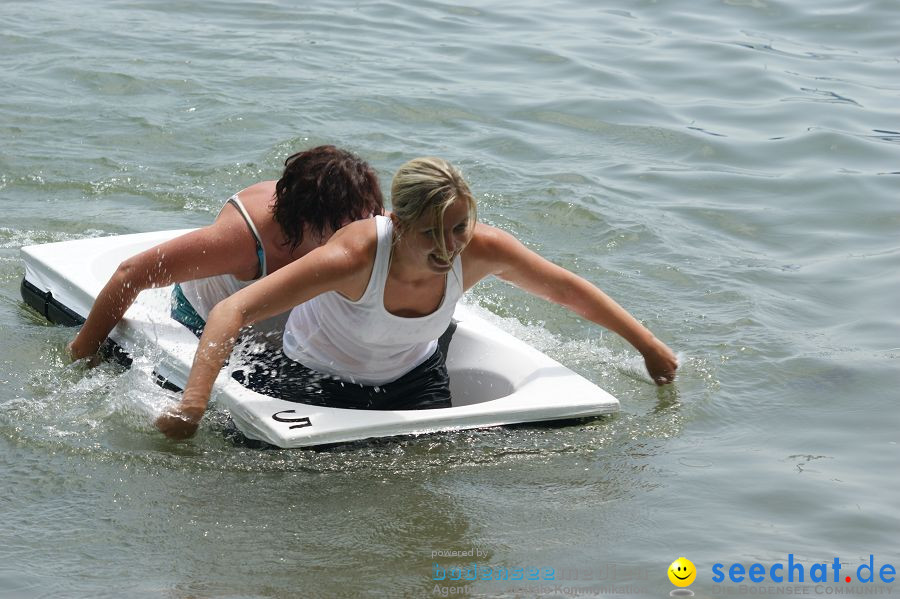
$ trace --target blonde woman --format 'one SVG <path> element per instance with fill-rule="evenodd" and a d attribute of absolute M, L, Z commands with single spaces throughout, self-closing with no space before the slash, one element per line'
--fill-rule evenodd
<path fill-rule="evenodd" d="M 460 172 L 441 158 L 419 158 L 402 165 L 391 184 L 393 214 L 355 222 L 342 228 L 322 247 L 219 303 L 209 315 L 180 405 L 158 418 L 156 426 L 170 438 L 192 437 L 205 411 L 216 376 L 227 358 L 242 327 L 293 308 L 284 332 L 284 352 L 279 375 L 269 392 L 288 400 L 349 408 L 386 409 L 440 408 L 450 406 L 449 382 L 445 365 L 445 346 L 437 341 L 449 327 L 456 302 L 465 291 L 492 274 L 531 293 L 561 305 L 627 339 L 643 356 L 650 376 L 659 385 L 673 382 L 678 363 L 672 351 L 619 305 L 588 281 L 540 257 L 507 233 L 476 221 L 476 203 Z"/>

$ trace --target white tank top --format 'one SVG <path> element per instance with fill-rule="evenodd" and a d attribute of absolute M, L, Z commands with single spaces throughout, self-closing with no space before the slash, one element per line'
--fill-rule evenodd
<path fill-rule="evenodd" d="M 384 289 L 388 274 L 392 243 L 392 223 L 389 217 L 376 216 L 377 246 L 372 273 L 363 296 L 355 302 L 334 291 L 324 293 L 294 308 L 289 316 L 283 339 L 283 351 L 289 357 L 314 370 L 332 375 L 346 381 L 368 385 L 380 385 L 397 379 L 428 359 L 436 350 L 437 340 L 449 325 L 457 302 L 462 295 L 462 267 L 459 255 L 454 260 L 452 270 L 447 274 L 443 299 L 439 307 L 432 313 L 422 317 L 408 318 L 393 315 L 384 308 Z"/>
<path fill-rule="evenodd" d="M 259 263 L 259 277 L 248 281 L 242 281 L 230 274 L 217 275 L 210 277 L 188 281 L 179 284 L 185 297 L 201 318 L 206 321 L 212 308 L 221 301 L 253 283 L 267 274 L 267 266 L 262 241 L 257 229 L 237 194 L 225 201 L 225 205 L 229 203 L 236 207 L 246 222 L 256 242 L 257 252 Z"/>

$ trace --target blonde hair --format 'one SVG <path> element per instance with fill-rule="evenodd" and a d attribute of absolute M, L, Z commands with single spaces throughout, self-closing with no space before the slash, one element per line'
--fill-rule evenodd
<path fill-rule="evenodd" d="M 433 157 L 424 157 L 411 160 L 400 167 L 392 180 L 391 191 L 392 211 L 398 225 L 395 229 L 395 242 L 421 218 L 430 212 L 434 240 L 437 247 L 438 257 L 449 262 L 452 256 L 447 250 L 443 234 L 444 215 L 448 207 L 461 198 L 466 202 L 469 216 L 469 226 L 474 226 L 477 216 L 476 204 L 471 192 L 460 171 L 444 159 Z"/>

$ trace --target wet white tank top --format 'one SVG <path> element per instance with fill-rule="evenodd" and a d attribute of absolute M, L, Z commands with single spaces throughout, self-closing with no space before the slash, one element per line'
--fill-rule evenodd
<path fill-rule="evenodd" d="M 295 307 L 290 314 L 284 333 L 283 350 L 287 356 L 314 370 L 332 375 L 346 381 L 375 386 L 396 380 L 429 358 L 437 348 L 437 340 L 449 325 L 457 302 L 463 294 L 461 257 L 457 256 L 446 278 L 444 294 L 440 306 L 428 316 L 410 318 L 395 316 L 384 308 L 384 290 L 390 262 L 392 239 L 392 223 L 389 217 L 376 216 L 377 246 L 373 269 L 364 295 L 355 302 L 334 291 L 327 292 Z"/>
<path fill-rule="evenodd" d="M 256 242 L 257 252 L 259 263 L 259 276 L 255 279 L 247 281 L 242 281 L 229 274 L 218 275 L 210 277 L 183 282 L 180 285 L 184 296 L 204 321 L 208 319 L 209 313 L 216 304 L 240 290 L 246 287 L 267 274 L 266 258 L 261 238 L 257 229 L 237 194 L 225 201 L 236 207 L 246 222 Z"/>

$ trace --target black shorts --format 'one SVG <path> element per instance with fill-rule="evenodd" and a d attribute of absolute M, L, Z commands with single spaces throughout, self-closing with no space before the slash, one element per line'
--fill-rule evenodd
<path fill-rule="evenodd" d="M 455 321 L 448 328 L 438 341 L 438 347 L 426 361 L 394 381 L 377 386 L 363 385 L 342 381 L 332 376 L 312 370 L 280 353 L 276 356 L 270 355 L 256 360 L 256 367 L 248 370 L 247 375 L 235 370 L 234 376 L 246 386 L 261 393 L 287 401 L 336 408 L 382 410 L 429 409 L 451 407 L 449 380 L 446 364 L 446 358 L 449 344 L 456 327 Z"/>

